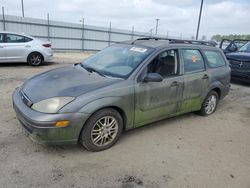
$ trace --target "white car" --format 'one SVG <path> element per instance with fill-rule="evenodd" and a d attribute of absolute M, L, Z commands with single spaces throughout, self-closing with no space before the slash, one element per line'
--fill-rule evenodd
<path fill-rule="evenodd" d="M 26 62 L 31 65 L 36 66 L 41 64 L 45 61 L 49 61 L 53 57 L 53 53 L 51 47 L 51 42 L 44 42 L 31 36 L 10 32 L 0 32 L 0 63 L 9 62 Z"/>

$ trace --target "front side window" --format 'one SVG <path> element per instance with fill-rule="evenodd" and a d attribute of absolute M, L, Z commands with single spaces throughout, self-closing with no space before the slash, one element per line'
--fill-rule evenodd
<path fill-rule="evenodd" d="M 125 44 L 118 44 L 111 46 L 97 53 L 86 60 L 81 64 L 83 68 L 85 68 L 88 70 L 94 70 L 104 75 L 115 77 L 123 78 L 127 78 L 139 65 L 147 57 L 155 50 L 151 48 L 149 48 L 143 47 Z"/>
<path fill-rule="evenodd" d="M 162 52 L 158 55 L 154 59 L 148 66 L 147 69 L 147 73 L 157 73 L 161 75 L 164 78 L 175 75 L 178 73 L 178 65 L 177 50 L 167 50 L 163 52 Z"/>
<path fill-rule="evenodd" d="M 9 43 L 20 43 L 25 42 L 25 37 L 24 36 L 11 34 L 6 34 L 6 42 Z"/>
<path fill-rule="evenodd" d="M 184 65 L 184 69 L 185 73 L 198 72 L 203 71 L 205 70 L 205 66 L 203 58 L 199 50 L 193 49 L 186 49 L 182 50 L 182 52 Z"/>
<path fill-rule="evenodd" d="M 220 53 L 217 51 L 213 51 L 205 50 L 204 53 L 208 61 L 208 63 L 209 67 L 214 68 L 219 67 L 225 65 L 225 63 L 224 59 L 221 54 L 222 53 Z"/>

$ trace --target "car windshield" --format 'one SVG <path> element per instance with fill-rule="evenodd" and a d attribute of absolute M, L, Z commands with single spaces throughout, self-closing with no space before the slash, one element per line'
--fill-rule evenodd
<path fill-rule="evenodd" d="M 82 63 L 81 64 L 83 68 L 92 72 L 93 71 L 98 73 L 104 76 L 109 76 L 113 77 L 126 78 L 131 74 L 146 57 L 153 52 L 153 48 L 149 48 L 131 45 L 125 44 L 117 44 L 106 48 L 103 50 L 97 53 L 86 60 Z"/>
<path fill-rule="evenodd" d="M 250 52 L 250 42 L 247 43 L 240 48 L 239 49 L 238 51 L 243 52 Z"/>

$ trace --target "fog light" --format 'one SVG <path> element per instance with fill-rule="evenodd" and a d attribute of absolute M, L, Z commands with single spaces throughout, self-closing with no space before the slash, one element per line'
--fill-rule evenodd
<path fill-rule="evenodd" d="M 65 120 L 63 121 L 59 121 L 55 123 L 55 126 L 58 127 L 64 127 L 68 126 L 69 122 L 70 121 Z"/>

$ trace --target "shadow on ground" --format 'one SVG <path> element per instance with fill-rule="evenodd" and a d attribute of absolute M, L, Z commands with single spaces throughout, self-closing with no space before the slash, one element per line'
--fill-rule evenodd
<path fill-rule="evenodd" d="M 60 63 L 57 62 L 45 62 L 38 66 L 33 66 L 23 62 L 18 62 L 16 63 L 0 63 L 0 68 L 3 67 L 37 67 L 50 66 L 55 65 Z"/>

